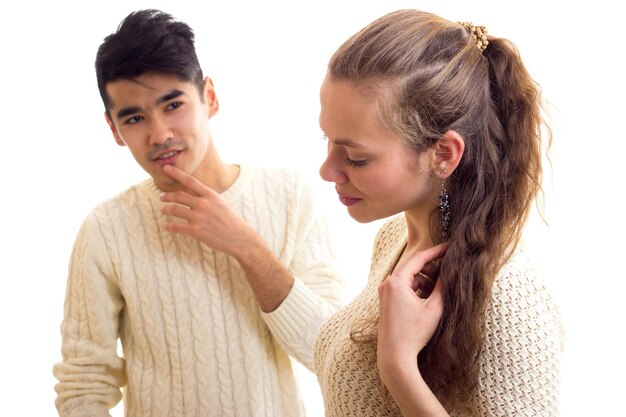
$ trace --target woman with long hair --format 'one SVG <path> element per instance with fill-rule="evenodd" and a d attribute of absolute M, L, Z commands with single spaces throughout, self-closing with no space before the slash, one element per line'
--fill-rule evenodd
<path fill-rule="evenodd" d="M 563 336 L 558 311 L 518 244 L 533 203 L 542 188 L 542 108 L 539 88 L 527 72 L 515 46 L 507 40 L 488 36 L 485 28 L 465 22 L 455 23 L 422 11 L 403 10 L 384 15 L 347 40 L 332 56 L 321 90 L 320 126 L 328 140 L 328 155 L 319 172 L 323 179 L 335 183 L 338 196 L 355 220 L 362 222 L 391 217 L 376 236 L 368 285 L 361 294 L 320 328 L 315 348 L 315 364 L 328 416 L 534 415 L 549 416 L 558 414 L 559 361 Z"/>

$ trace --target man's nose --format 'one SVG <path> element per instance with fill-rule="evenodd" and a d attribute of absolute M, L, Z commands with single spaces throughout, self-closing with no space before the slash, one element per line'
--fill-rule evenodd
<path fill-rule="evenodd" d="M 173 139 L 173 132 L 171 128 L 167 122 L 163 117 L 152 117 L 150 125 L 149 140 L 150 144 L 163 144 L 168 140 Z"/>

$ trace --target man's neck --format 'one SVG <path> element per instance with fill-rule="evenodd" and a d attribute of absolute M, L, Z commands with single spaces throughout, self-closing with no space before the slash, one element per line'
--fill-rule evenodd
<path fill-rule="evenodd" d="M 232 186 L 238 177 L 240 172 L 240 166 L 232 164 L 221 163 L 218 170 L 214 174 L 213 178 L 206 181 L 202 181 L 205 185 L 213 190 L 218 193 L 222 193 Z"/>

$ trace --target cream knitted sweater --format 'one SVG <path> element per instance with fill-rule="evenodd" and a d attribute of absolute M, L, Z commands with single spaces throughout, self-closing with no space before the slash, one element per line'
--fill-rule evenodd
<path fill-rule="evenodd" d="M 311 369 L 312 363 L 312 346 L 319 327 L 339 306 L 342 283 L 334 272 L 326 224 L 314 209 L 312 187 L 291 171 L 273 171 L 242 167 L 238 179 L 222 195 L 262 236 L 275 255 L 295 275 L 295 283 L 287 298 L 274 312 L 267 314 L 261 312 L 237 262 L 223 253 L 216 252 L 187 236 L 171 234 L 162 229 L 160 193 L 151 179 L 139 184 L 94 209 L 85 221 L 77 237 L 70 264 L 63 323 L 61 327 L 63 361 L 55 366 L 57 407 L 61 416 L 109 416 L 108 410 L 121 399 L 120 387 L 124 387 L 125 414 L 132 417 L 283 416 L 300 416 L 304 414 L 288 353 Z M 118 336 L 123 344 L 123 355 L 118 354 Z"/>
<path fill-rule="evenodd" d="M 491 301 L 487 311 L 483 350 L 480 359 L 480 370 L 478 386 L 470 403 L 448 412 L 453 416 L 535 416 L 550 417 L 558 414 L 559 361 L 563 335 L 560 316 L 547 291 L 529 268 L 522 255 L 518 254 L 502 269 L 493 286 Z M 375 346 L 357 345 L 349 338 L 359 319 L 378 315 L 378 286 L 388 274 L 403 250 L 407 237 L 405 216 L 397 216 L 383 226 L 377 237 L 373 253 L 371 270 L 366 288 L 354 301 L 332 317 L 322 327 L 315 346 L 315 366 L 324 399 L 327 417 L 351 416 L 402 416 L 391 395 L 383 395 L 376 363 Z"/>

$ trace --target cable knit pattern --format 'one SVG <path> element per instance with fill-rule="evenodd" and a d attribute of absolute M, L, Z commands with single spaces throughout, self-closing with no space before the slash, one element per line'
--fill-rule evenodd
<path fill-rule="evenodd" d="M 125 415 L 134 417 L 233 416 L 302 416 L 304 412 L 288 353 L 308 367 L 312 368 L 312 345 L 319 326 L 340 306 L 343 284 L 334 271 L 327 225 L 315 209 L 312 185 L 292 171 L 242 167 L 238 180 L 221 195 L 259 232 L 275 255 L 295 275 L 295 283 L 289 295 L 274 313 L 262 313 L 238 263 L 227 255 L 212 250 L 187 236 L 170 234 L 162 229 L 160 193 L 152 180 L 147 180 L 96 207 L 85 221 L 78 234 L 70 263 L 63 324 L 61 328 L 63 361 L 55 365 L 57 407 L 61 416 L 109 416 L 109 411 L 121 398 L 120 388 L 124 386 Z M 122 342 L 124 354 L 121 358 L 117 350 L 118 337 Z"/>
<path fill-rule="evenodd" d="M 564 336 L 560 314 L 543 284 L 536 277 L 524 255 L 520 251 L 500 271 L 493 285 L 491 300 L 486 313 L 484 343 L 480 359 L 479 381 L 471 402 L 448 411 L 451 416 L 558 416 L 558 391 L 561 354 Z M 369 279 L 365 289 L 355 300 L 330 318 L 321 328 L 315 346 L 315 366 L 325 403 L 327 417 L 352 416 L 401 416 L 400 410 L 391 396 L 383 390 L 376 364 L 376 346 L 354 344 L 349 335 L 358 326 L 361 319 L 378 315 L 378 288 L 399 257 L 407 239 L 405 216 L 396 216 L 382 227 L 375 242 Z"/>

